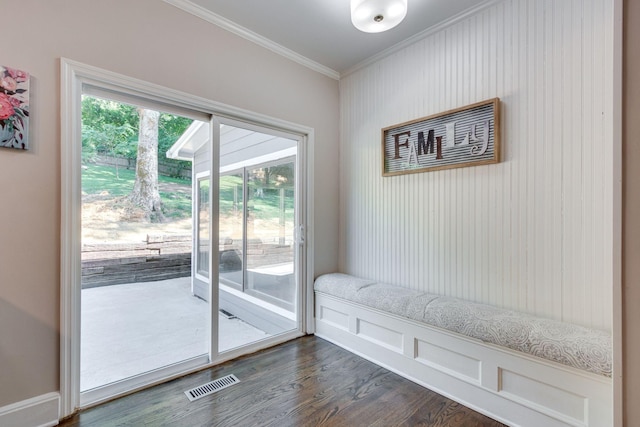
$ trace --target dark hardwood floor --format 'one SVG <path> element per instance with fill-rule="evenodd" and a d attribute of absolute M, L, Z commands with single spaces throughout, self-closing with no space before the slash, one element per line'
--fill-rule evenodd
<path fill-rule="evenodd" d="M 503 425 L 321 339 L 313 336 L 307 336 L 146 390 L 88 409 L 61 423 L 62 427 L 117 426 L 391 426 L 416 426 L 491 427 Z M 233 374 L 242 382 L 190 403 L 184 391 L 229 374 Z"/>

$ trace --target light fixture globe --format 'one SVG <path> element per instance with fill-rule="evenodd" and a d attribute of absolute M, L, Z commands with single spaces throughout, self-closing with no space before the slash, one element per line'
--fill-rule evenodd
<path fill-rule="evenodd" d="M 351 0 L 351 19 L 354 26 L 363 32 L 374 33 L 385 31 L 397 26 L 405 17 L 407 13 L 407 0 Z"/>

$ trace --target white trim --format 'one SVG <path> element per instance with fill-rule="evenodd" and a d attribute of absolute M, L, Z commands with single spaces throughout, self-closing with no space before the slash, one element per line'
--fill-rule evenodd
<path fill-rule="evenodd" d="M 60 393 L 52 392 L 8 405 L 0 408 L 0 426 L 24 426 L 43 427 L 54 426 L 59 423 L 59 415 Z"/>
<path fill-rule="evenodd" d="M 65 417 L 74 413 L 78 408 L 80 400 L 80 349 L 79 345 L 80 331 L 80 294 L 78 290 L 81 285 L 81 263 L 79 254 L 81 241 L 80 218 L 80 173 L 81 151 L 74 148 L 73 142 L 81 139 L 81 133 L 78 107 L 81 103 L 81 84 L 74 64 L 61 58 L 61 140 L 69 143 L 61 143 L 61 255 L 60 326 L 60 416 Z"/>
<path fill-rule="evenodd" d="M 622 176 L 622 149 L 623 113 L 622 109 L 623 99 L 623 7 L 623 0 L 614 0 L 612 21 L 610 24 L 613 32 L 612 65 L 612 127 L 613 133 L 612 137 L 613 149 L 612 158 L 613 162 L 612 217 L 612 234 L 613 238 L 612 247 L 612 299 L 613 371 L 613 426 L 623 426 L 624 406 L 623 338 L 622 261 L 622 219 L 623 215 Z"/>
<path fill-rule="evenodd" d="M 212 278 L 219 278 L 219 198 L 220 179 L 218 168 L 220 156 L 220 147 L 221 143 L 220 132 L 220 119 L 214 114 L 210 120 L 208 144 L 209 161 L 210 201 L 209 230 L 210 234 L 209 245 L 209 279 L 206 283 L 208 284 L 209 306 L 210 309 L 208 327 L 210 328 L 209 333 L 209 353 L 211 362 L 215 363 L 219 361 L 220 356 L 219 347 L 219 314 L 220 305 L 219 286 L 214 290 Z M 213 189 L 216 189 L 214 197 Z"/>
<path fill-rule="evenodd" d="M 60 416 L 65 417 L 74 413 L 80 405 L 80 290 L 81 286 L 80 267 L 80 189 L 81 157 L 80 144 L 81 136 L 79 108 L 83 85 L 107 89 L 117 92 L 131 93 L 143 99 L 210 115 L 215 126 L 219 126 L 217 116 L 248 122 L 271 129 L 297 135 L 304 139 L 313 135 L 312 128 L 213 101 L 67 59 L 61 58 L 61 218 L 61 237 L 60 352 Z M 276 337 L 272 340 L 265 340 L 215 359 L 216 363 L 301 335 L 304 330 L 301 324 L 300 329 Z M 312 196 L 311 187 L 305 186 L 307 224 L 308 228 Z M 309 174 L 313 174 L 313 163 L 306 159 L 304 166 Z M 300 307 L 313 307 L 313 294 L 308 294 L 306 303 Z M 313 257 L 307 257 L 307 269 L 313 271 Z M 212 316 L 212 326 L 216 328 L 217 316 Z M 212 308 L 217 313 L 217 301 L 213 301 Z M 212 340 L 212 351 L 216 351 L 216 343 Z M 213 224 L 212 233 L 216 231 L 217 224 Z"/>
<path fill-rule="evenodd" d="M 256 341 L 246 346 L 228 350 L 220 353 L 218 358 L 214 362 L 207 366 L 205 368 L 214 366 L 241 356 L 257 352 L 257 351 L 272 347 L 297 338 L 303 336 L 304 334 L 297 330 L 291 330 L 278 335 L 273 336 L 262 340 Z"/>
<path fill-rule="evenodd" d="M 369 66 L 431 35 L 436 33 L 484 10 L 497 3 L 505 0 L 485 0 L 480 2 L 476 5 L 459 13 L 408 38 L 370 57 L 344 71 L 340 74 L 340 78 L 347 76 L 359 70 Z"/>
<path fill-rule="evenodd" d="M 306 257 L 305 262 L 299 263 L 301 269 L 299 277 L 302 282 L 299 287 L 300 292 L 298 307 L 303 316 L 298 315 L 301 321 L 302 331 L 311 334 L 315 332 L 314 309 L 314 292 L 313 292 L 315 268 L 314 263 L 315 250 L 314 231 L 314 199 L 315 195 L 313 191 L 315 174 L 314 163 L 314 153 L 315 135 L 313 129 L 303 137 L 298 155 L 305 168 L 305 173 L 298 175 L 299 184 L 303 187 L 305 196 L 304 215 L 299 223 L 302 227 L 300 231 L 304 244 L 301 256 Z"/>
<path fill-rule="evenodd" d="M 185 145 L 197 135 L 201 128 L 205 125 L 210 126 L 209 121 L 205 122 L 194 120 L 192 123 L 166 153 L 166 157 L 168 158 L 186 161 L 193 161 L 195 154 L 201 147 L 194 147 L 194 149 L 182 154 L 181 153 Z M 208 138 L 202 142 L 202 145 L 208 141 Z"/>
<path fill-rule="evenodd" d="M 188 0 L 163 0 L 166 2 L 184 11 L 222 28 L 230 32 L 257 44 L 297 63 L 336 80 L 340 79 L 356 71 L 366 67 L 408 46 L 460 21 L 480 12 L 491 6 L 505 0 L 485 0 L 466 10 L 394 45 L 370 57 L 341 73 L 323 65 L 291 50 L 230 20 L 212 12 Z"/>
<path fill-rule="evenodd" d="M 307 310 L 310 304 L 312 306 L 311 313 L 313 316 L 313 294 L 307 295 L 305 288 L 306 280 L 306 274 L 309 268 L 313 268 L 313 262 L 306 258 L 309 250 L 309 245 L 304 235 L 304 231 L 311 227 L 313 223 L 309 221 L 310 210 L 309 204 L 312 199 L 313 201 L 314 193 L 309 185 L 308 176 L 312 173 L 313 169 L 308 156 L 310 152 L 309 148 L 306 143 L 308 140 L 308 135 L 299 137 L 297 142 L 298 152 L 296 158 L 296 171 L 295 194 L 296 201 L 295 214 L 296 218 L 295 227 L 299 232 L 298 240 L 294 243 L 295 250 L 294 260 L 297 270 L 295 280 L 297 288 L 296 315 L 297 325 L 300 332 L 303 333 L 307 330 L 307 318 L 309 313 Z"/>
<path fill-rule="evenodd" d="M 67 80 L 77 82 L 80 90 L 82 84 L 109 87 L 113 90 L 130 92 L 153 101 L 165 104 L 172 103 L 179 107 L 202 112 L 206 114 L 222 116 L 226 119 L 231 118 L 243 123 L 252 122 L 259 126 L 263 126 L 273 130 L 279 130 L 289 134 L 306 135 L 313 131 L 313 128 L 232 106 L 187 93 L 106 70 L 65 58 L 61 58 L 62 72 L 66 72 L 70 75 L 62 75 L 62 83 L 67 83 Z M 68 108 L 63 103 L 62 108 Z"/>
<path fill-rule="evenodd" d="M 252 167 L 257 165 L 262 166 L 268 163 L 291 157 L 295 157 L 298 151 L 298 147 L 297 146 L 256 157 L 246 160 L 221 167 L 219 171 L 221 175 L 244 168 Z M 299 138 L 294 141 L 298 142 Z"/>
<path fill-rule="evenodd" d="M 166 2 L 180 9 L 215 25 L 284 57 L 319 73 L 336 80 L 340 79 L 340 73 L 293 51 L 238 24 L 230 20 L 212 12 L 188 0 L 163 0 Z"/>
<path fill-rule="evenodd" d="M 83 85 L 83 94 L 127 104 L 154 110 L 178 116 L 189 118 L 195 121 L 208 122 L 209 115 L 201 111 L 192 109 L 188 104 L 181 105 L 168 103 L 166 99 L 158 98 L 152 100 L 150 97 L 145 96 L 145 92 L 136 92 L 130 89 L 126 92 L 122 92 L 119 86 L 100 81 L 97 86 L 90 83 Z"/>
<path fill-rule="evenodd" d="M 113 399 L 124 394 L 128 394 L 134 391 L 140 390 L 147 387 L 167 381 L 167 378 L 175 378 L 200 369 L 209 364 L 209 359 L 208 355 L 201 355 L 169 366 L 147 372 L 106 385 L 85 391 L 81 394 L 80 407 L 84 408 L 97 405 Z"/>

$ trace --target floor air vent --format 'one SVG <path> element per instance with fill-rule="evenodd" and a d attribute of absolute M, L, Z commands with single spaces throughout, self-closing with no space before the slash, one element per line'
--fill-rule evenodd
<path fill-rule="evenodd" d="M 233 374 L 215 380 L 192 389 L 184 392 L 187 396 L 190 401 L 194 401 L 201 398 L 209 395 L 235 384 L 241 382 Z"/>

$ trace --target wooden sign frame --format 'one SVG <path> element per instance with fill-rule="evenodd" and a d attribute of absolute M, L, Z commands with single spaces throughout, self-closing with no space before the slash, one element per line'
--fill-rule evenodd
<path fill-rule="evenodd" d="M 500 159 L 500 101 L 498 97 L 452 110 L 388 127 L 382 129 L 382 176 L 390 176 L 498 163 Z"/>

